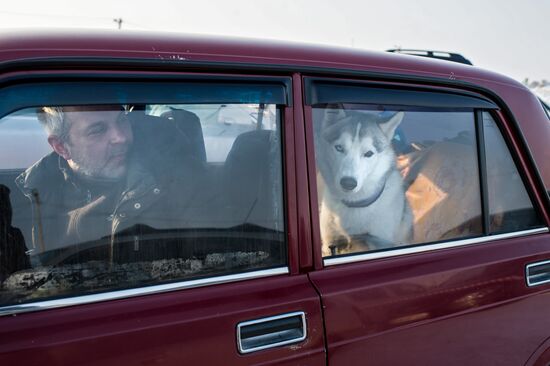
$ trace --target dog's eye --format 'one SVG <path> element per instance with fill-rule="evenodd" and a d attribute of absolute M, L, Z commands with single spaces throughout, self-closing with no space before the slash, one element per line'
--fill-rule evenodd
<path fill-rule="evenodd" d="M 363 154 L 363 156 L 368 158 L 374 155 L 374 153 L 373 152 L 369 150 L 368 152 L 367 150 L 367 152 Z"/>
<path fill-rule="evenodd" d="M 344 149 L 342 145 L 338 144 L 334 146 L 335 150 L 342 153 L 344 152 Z"/>

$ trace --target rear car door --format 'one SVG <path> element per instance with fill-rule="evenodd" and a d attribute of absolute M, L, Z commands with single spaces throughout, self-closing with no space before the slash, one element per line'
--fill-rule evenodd
<path fill-rule="evenodd" d="M 550 335 L 550 318 L 545 315 L 549 305 L 548 261 L 550 257 L 546 195 L 544 189 L 532 172 L 529 160 L 517 147 L 524 147 L 511 121 L 492 100 L 471 91 L 402 83 L 386 83 L 341 79 L 305 78 L 305 112 L 309 143 L 310 181 L 318 183 L 312 189 L 313 237 L 320 270 L 311 273 L 310 278 L 320 293 L 325 316 L 328 362 L 332 365 L 522 365 Z M 406 232 L 396 232 L 392 227 L 407 228 Z"/>
<path fill-rule="evenodd" d="M 155 72 L 78 71 L 76 65 L 70 73 L 60 71 L 13 73 L 0 79 L 0 177 L 2 218 L 0 292 L 0 364 L 50 365 L 193 364 L 325 364 L 325 358 L 320 303 L 317 293 L 299 269 L 295 170 L 294 151 L 294 132 L 291 78 Z"/>

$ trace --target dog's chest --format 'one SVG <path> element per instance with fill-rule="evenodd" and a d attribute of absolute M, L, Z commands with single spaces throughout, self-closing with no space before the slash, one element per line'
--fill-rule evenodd
<path fill-rule="evenodd" d="M 348 207 L 342 203 L 337 204 L 338 208 L 335 213 L 338 218 L 340 225 L 344 231 L 351 235 L 357 235 L 367 233 L 371 235 L 391 239 L 400 223 L 403 210 L 403 203 L 398 200 L 392 200 L 388 195 L 383 195 L 380 199 L 367 207 Z"/>

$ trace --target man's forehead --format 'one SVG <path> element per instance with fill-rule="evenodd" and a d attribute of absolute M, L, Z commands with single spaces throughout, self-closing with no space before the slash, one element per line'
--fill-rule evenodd
<path fill-rule="evenodd" d="M 116 120 L 123 110 L 120 106 L 118 107 L 107 108 L 104 106 L 99 107 L 68 107 L 64 108 L 65 118 L 72 123 L 70 124 L 88 124 L 103 121 L 107 121 Z"/>
<path fill-rule="evenodd" d="M 121 105 L 78 105 L 76 106 L 64 106 L 62 107 L 65 112 L 84 112 L 105 111 L 122 111 L 126 109 Z"/>

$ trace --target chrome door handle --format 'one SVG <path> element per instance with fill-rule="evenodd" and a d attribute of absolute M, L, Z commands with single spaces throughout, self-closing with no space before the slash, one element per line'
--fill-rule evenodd
<path fill-rule="evenodd" d="M 526 267 L 526 277 L 528 287 L 539 285 L 550 282 L 550 260 L 539 262 L 528 264 Z"/>
<path fill-rule="evenodd" d="M 242 322 L 237 325 L 237 341 L 239 352 L 243 354 L 284 345 L 295 343 L 302 341 L 307 337 L 305 312 L 294 312 L 255 320 Z"/>

